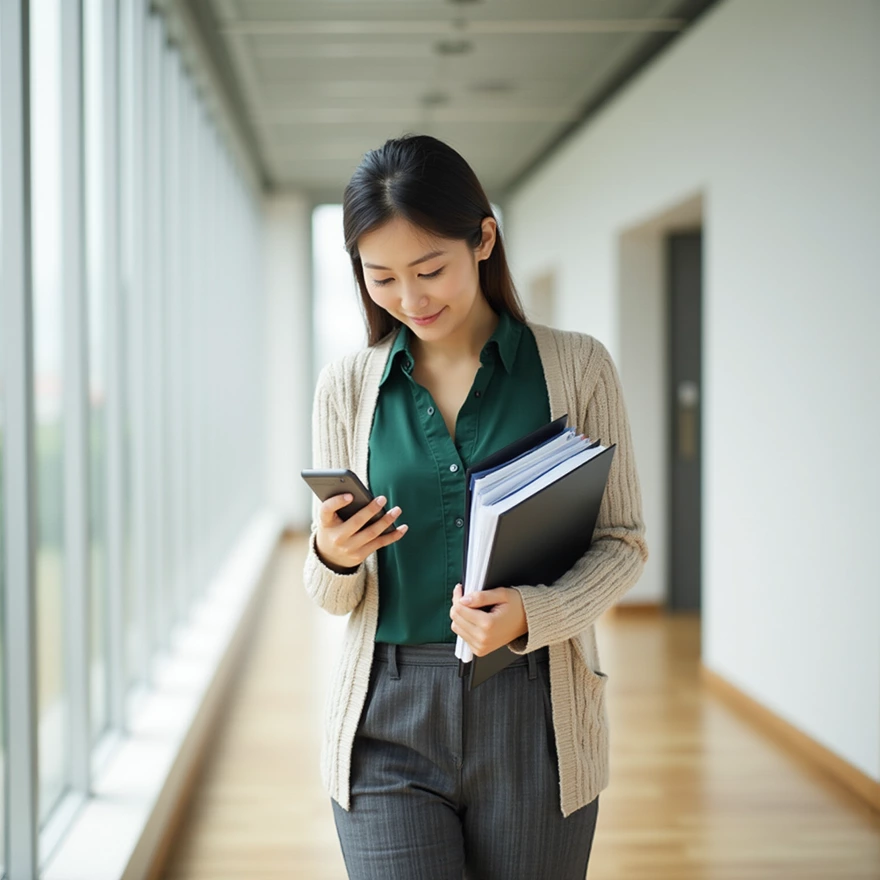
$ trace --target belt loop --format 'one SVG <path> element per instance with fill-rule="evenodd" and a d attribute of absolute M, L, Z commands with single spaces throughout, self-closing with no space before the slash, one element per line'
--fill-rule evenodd
<path fill-rule="evenodd" d="M 529 679 L 532 680 L 536 679 L 537 675 L 537 663 L 536 659 L 534 655 L 534 650 L 527 653 L 529 673 Z"/>
<path fill-rule="evenodd" d="M 397 662 L 398 644 L 389 644 L 388 649 L 388 656 L 390 675 L 390 679 L 400 679 L 400 675 Z"/>

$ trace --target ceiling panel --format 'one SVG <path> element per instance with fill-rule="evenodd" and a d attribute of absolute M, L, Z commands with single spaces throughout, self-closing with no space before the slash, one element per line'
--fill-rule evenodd
<path fill-rule="evenodd" d="M 274 188 L 296 188 L 317 198 L 338 197 L 364 152 L 403 132 L 425 132 L 446 140 L 465 156 L 495 200 L 499 200 L 640 67 L 691 24 L 714 0 L 509 0 L 387 0 L 380 2 L 269 0 L 192 0 L 206 43 L 222 68 L 243 122 L 253 134 L 267 186 Z"/>

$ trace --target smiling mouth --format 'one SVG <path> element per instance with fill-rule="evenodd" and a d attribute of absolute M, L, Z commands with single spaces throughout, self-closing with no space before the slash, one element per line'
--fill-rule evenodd
<path fill-rule="evenodd" d="M 423 321 L 431 319 L 439 315 L 442 309 L 435 313 L 422 316 L 406 316 L 414 320 L 419 321 Z"/>

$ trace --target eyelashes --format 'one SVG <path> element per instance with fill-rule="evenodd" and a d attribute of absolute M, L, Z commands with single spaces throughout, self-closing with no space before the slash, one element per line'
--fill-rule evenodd
<path fill-rule="evenodd" d="M 443 267 L 431 273 L 423 275 L 422 277 L 427 278 L 434 278 L 439 276 L 443 272 Z M 389 283 L 392 279 L 381 279 L 383 280 L 372 279 L 372 283 L 377 286 L 383 286 Z"/>

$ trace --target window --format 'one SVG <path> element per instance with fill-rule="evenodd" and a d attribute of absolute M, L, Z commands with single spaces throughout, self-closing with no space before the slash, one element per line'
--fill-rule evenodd
<path fill-rule="evenodd" d="M 107 362 L 106 299 L 108 292 L 105 215 L 104 145 L 105 127 L 114 121 L 105 105 L 102 70 L 104 62 L 103 30 L 106 7 L 103 0 L 87 0 L 83 8 L 84 18 L 83 41 L 86 241 L 86 295 L 88 315 L 87 333 L 89 370 L 88 381 L 89 508 L 91 619 L 89 664 L 90 684 L 90 725 L 92 742 L 96 741 L 107 725 L 109 690 L 107 655 L 107 525 L 106 521 L 107 467 L 106 366 Z"/>
<path fill-rule="evenodd" d="M 33 0 L 30 5 L 31 164 L 33 286 L 35 430 L 37 485 L 37 616 L 39 755 L 39 816 L 42 823 L 63 792 L 69 775 L 68 729 L 69 709 L 65 674 L 64 587 L 64 493 L 63 356 L 64 306 L 62 285 L 61 120 L 61 0 Z"/>
<path fill-rule="evenodd" d="M 146 418 L 144 412 L 144 242 L 145 238 L 144 197 L 144 37 L 145 13 L 142 3 L 125 2 L 120 7 L 119 38 L 120 89 L 118 102 L 120 142 L 120 324 L 124 404 L 122 434 L 123 486 L 123 569 L 124 585 L 123 600 L 126 691 L 145 683 L 148 652 L 146 602 L 145 494 L 146 490 L 145 461 Z"/>
<path fill-rule="evenodd" d="M 4 669 L 5 648 L 4 643 L 4 621 L 6 561 L 5 538 L 5 490 L 3 478 L 4 471 L 5 397 L 4 359 L 0 358 L 0 829 L 6 829 L 6 807 L 7 795 L 6 772 L 5 718 L 6 700 L 4 689 L 5 676 Z M 2 299 L 4 289 L 2 260 L 4 249 L 0 245 L 0 347 L 5 331 L 3 324 L 4 306 Z M 5 856 L 6 840 L 5 831 L 0 831 L 0 877 L 5 874 Z M 3 162 L 3 147 L 4 125 L 2 106 L 0 106 L 0 169 Z M 3 73 L 2 58 L 2 16 L 0 16 L 0 81 Z M 0 242 L 3 242 L 3 214 L 0 210 Z M 0 175 L 0 205 L 3 205 L 2 175 Z"/>
<path fill-rule="evenodd" d="M 5 498 L 2 482 L 25 472 L 18 459 L 0 472 L 0 598 L 33 599 L 0 605 L 0 875 L 34 876 L 58 854 L 115 748 L 136 745 L 106 733 L 151 701 L 138 701 L 135 690 L 151 690 L 159 653 L 176 647 L 174 633 L 223 562 L 247 519 L 263 501 L 263 312 L 257 278 L 260 253 L 259 194 L 247 185 L 161 15 L 146 0 L 29 0 L 27 29 L 7 27 L 6 33 L 28 33 L 29 47 L 7 40 L 0 70 L 9 89 L 0 105 L 0 165 L 5 186 L 0 294 L 17 308 L 0 310 L 0 350 L 8 339 L 19 356 L 0 360 L 0 463 L 14 452 L 33 477 L 19 497 Z M 12 384 L 19 370 L 27 377 L 26 418 L 5 410 L 4 380 Z M 9 165 L 22 134 L 19 100 L 31 123 L 28 180 Z M 31 681 L 31 656 L 36 694 L 13 687 L 11 707 L 2 691 L 4 660 L 16 686 Z M 17 82 L 18 49 L 29 52 L 28 83 Z M 21 229 L 29 206 L 30 251 Z M 30 572 L 32 589 L 9 570 Z M 17 2 L 2 3 L 0 14 L 21 9 Z M 10 777 L 17 801 L 6 801 Z"/>

